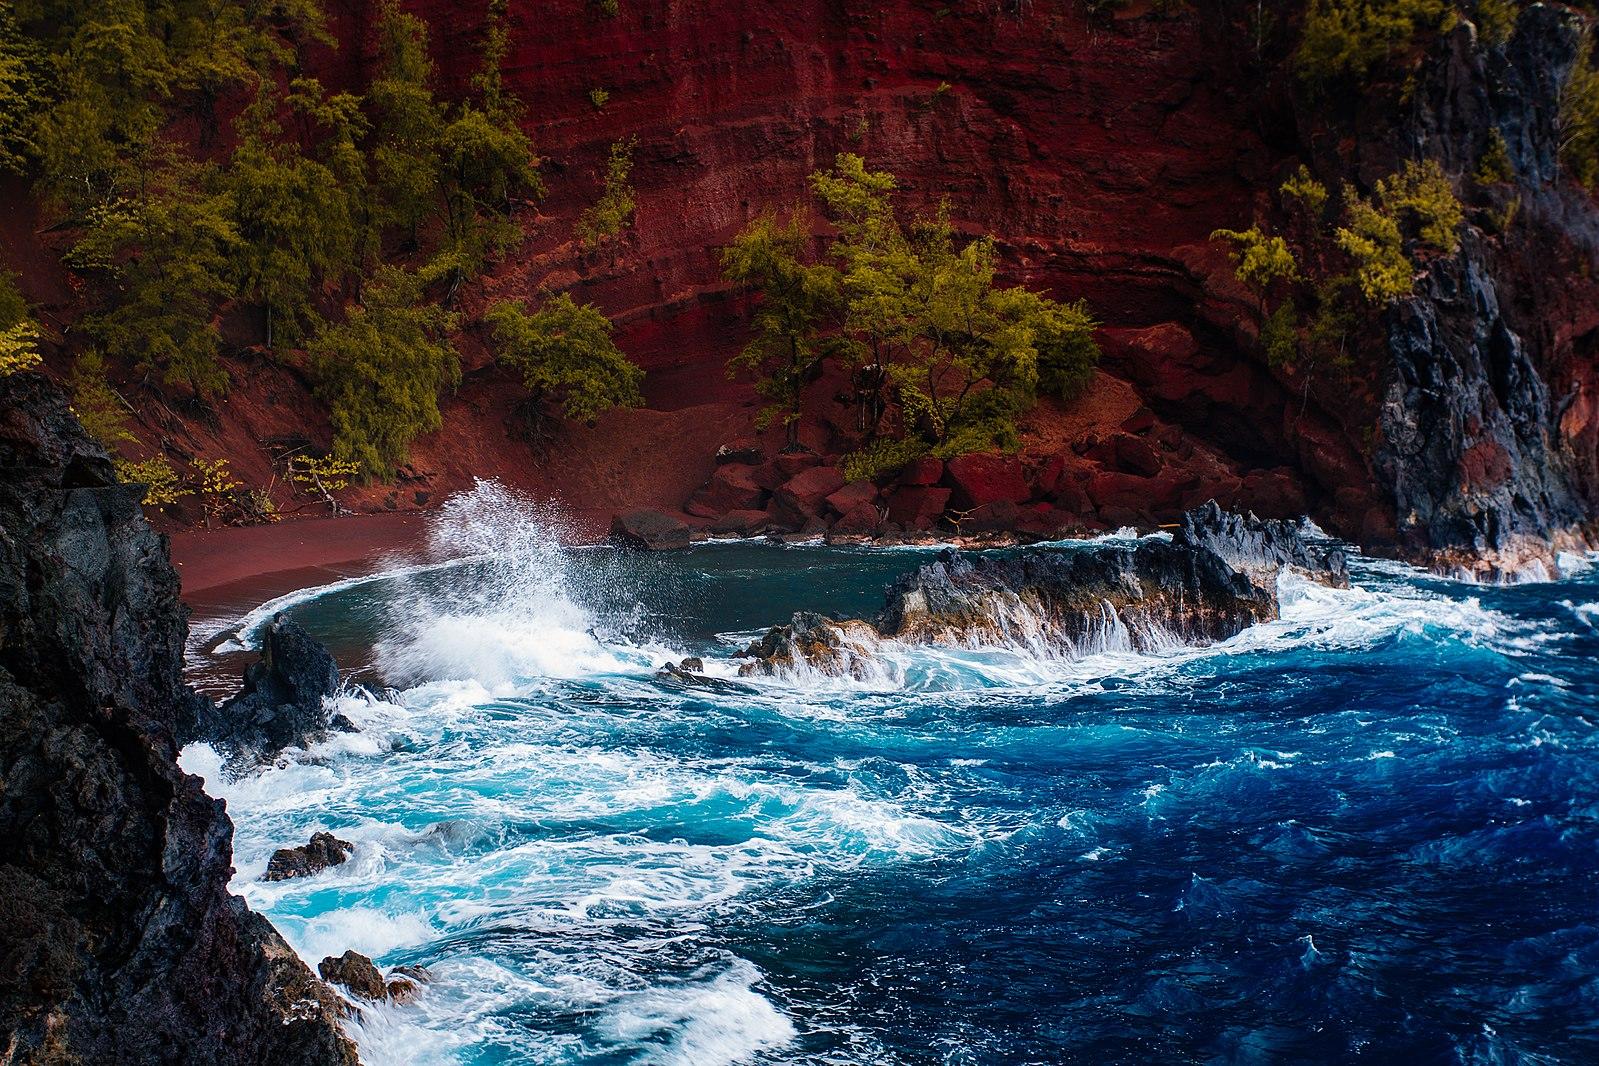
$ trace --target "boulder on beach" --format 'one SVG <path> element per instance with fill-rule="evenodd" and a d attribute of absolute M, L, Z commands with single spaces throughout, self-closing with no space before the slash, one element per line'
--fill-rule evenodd
<path fill-rule="evenodd" d="M 610 534 L 611 541 L 620 546 L 640 550 L 669 550 L 685 548 L 691 543 L 691 530 L 683 521 L 658 511 L 643 509 L 613 516 Z"/>

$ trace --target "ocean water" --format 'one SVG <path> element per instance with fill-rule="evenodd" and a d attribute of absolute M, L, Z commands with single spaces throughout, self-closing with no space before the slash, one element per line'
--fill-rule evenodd
<path fill-rule="evenodd" d="M 1282 578 L 1283 618 L 1213 647 L 1134 656 L 1110 641 L 1079 659 L 1024 649 L 883 648 L 883 672 L 866 683 L 805 677 L 738 682 L 726 653 L 799 608 L 870 614 L 887 580 L 927 559 L 923 552 L 734 543 L 656 557 L 557 547 L 558 517 L 490 485 L 454 503 L 435 531 L 440 547 L 465 558 L 309 591 L 281 602 L 382 696 L 349 695 L 341 707 L 363 729 L 241 780 L 225 780 L 208 748 L 183 757 L 227 803 L 236 825 L 236 887 L 311 962 L 353 947 L 385 966 L 422 962 L 435 977 L 414 1005 L 367 1005 L 349 1027 L 367 1064 L 633 1063 L 1594 1062 L 1599 1053 L 1599 576 L 1493 589 L 1434 579 L 1394 564 L 1357 559 L 1350 591 Z M 270 852 L 320 829 L 358 844 L 350 862 L 307 880 L 259 882 Z M 194 652 L 197 678 L 235 674 L 265 610 Z M 709 691 L 654 678 L 657 666 L 699 653 L 727 683 Z"/>

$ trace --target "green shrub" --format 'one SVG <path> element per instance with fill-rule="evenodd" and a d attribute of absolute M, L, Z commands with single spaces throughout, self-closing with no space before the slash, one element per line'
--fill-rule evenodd
<path fill-rule="evenodd" d="M 1396 52 L 1405 50 L 1421 32 L 1441 32 L 1454 24 L 1457 14 L 1450 0 L 1311 0 L 1305 16 L 1302 40 L 1293 60 L 1299 77 L 1312 84 L 1324 84 L 1346 76 L 1362 82 L 1374 68 L 1390 59 Z"/>
<path fill-rule="evenodd" d="M 634 190 L 630 182 L 632 155 L 636 142 L 631 139 L 611 144 L 601 197 L 581 214 L 575 228 L 576 235 L 587 246 L 594 247 L 606 239 L 615 237 L 633 221 L 636 203 Z"/>
<path fill-rule="evenodd" d="M 1487 186 L 1510 183 L 1515 180 L 1515 172 L 1504 137 L 1497 127 L 1491 127 L 1488 145 L 1479 159 L 1474 179 L 1478 185 Z"/>
<path fill-rule="evenodd" d="M 1387 215 L 1395 219 L 1411 219 L 1417 224 L 1420 240 L 1446 253 L 1453 253 L 1460 245 L 1459 229 L 1464 219 L 1463 208 L 1440 164 L 1435 159 L 1422 162 L 1408 161 L 1402 171 L 1378 182 L 1376 188 L 1378 199 Z"/>
<path fill-rule="evenodd" d="M 928 450 L 927 442 L 918 436 L 913 435 L 900 439 L 884 437 L 876 439 L 864 447 L 843 457 L 841 468 L 843 475 L 848 481 L 869 480 L 897 471 L 927 454 Z"/>
<path fill-rule="evenodd" d="M 1413 286 L 1413 265 L 1404 254 L 1402 236 L 1395 217 L 1380 210 L 1350 190 L 1346 190 L 1348 225 L 1336 229 L 1336 243 L 1355 263 L 1355 281 L 1362 295 L 1373 304 L 1386 304 L 1410 294 Z"/>
<path fill-rule="evenodd" d="M 97 350 L 89 349 L 80 354 L 75 361 L 69 378 L 73 410 L 86 431 L 109 450 L 114 450 L 117 444 L 135 440 L 126 427 L 127 411 L 108 381 L 103 357 Z"/>
<path fill-rule="evenodd" d="M 519 371 L 536 405 L 547 400 L 559 403 L 566 418 L 590 422 L 611 408 L 642 406 L 642 371 L 619 350 L 612 339 L 612 323 L 592 304 L 579 305 L 566 293 L 560 293 L 531 315 L 520 302 L 503 301 L 494 305 L 486 315 L 499 361 Z"/>
<path fill-rule="evenodd" d="M 1562 91 L 1559 114 L 1560 159 L 1579 183 L 1591 189 L 1599 185 L 1599 69 L 1595 69 L 1593 37 L 1591 30 L 1585 39 Z"/>

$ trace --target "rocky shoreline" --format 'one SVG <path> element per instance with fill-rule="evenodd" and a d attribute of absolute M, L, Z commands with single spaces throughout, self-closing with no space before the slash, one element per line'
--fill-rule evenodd
<path fill-rule="evenodd" d="M 0 904 L 7 933 L 0 945 L 0 1060 L 16 1063 L 355 1065 L 356 1049 L 338 1027 L 339 1001 L 265 920 L 230 892 L 232 827 L 223 805 L 176 765 L 180 741 L 193 735 L 209 708 L 182 679 L 186 614 L 164 539 L 153 532 L 141 512 L 139 487 L 118 484 L 106 452 L 84 434 L 57 388 L 40 375 L 21 373 L 0 379 L 0 763 Z"/>

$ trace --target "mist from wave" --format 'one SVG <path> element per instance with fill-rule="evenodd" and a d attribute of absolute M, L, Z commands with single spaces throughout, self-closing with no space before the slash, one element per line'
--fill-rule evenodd
<path fill-rule="evenodd" d="M 1415 1056 L 1456 1061 L 1583 1058 L 1599 1018 L 1599 931 L 1592 922 L 1599 881 L 1595 582 L 1478 589 L 1357 560 L 1351 590 L 1281 578 L 1282 617 L 1208 649 L 1174 645 L 1141 653 L 1111 638 L 1069 656 L 1025 638 L 1003 647 L 876 646 L 883 673 L 860 681 L 820 677 L 739 679 L 729 653 L 798 609 L 869 615 L 889 579 L 921 562 L 920 554 L 738 543 L 654 558 L 561 548 L 558 515 L 492 484 L 453 504 L 435 529 L 434 562 L 303 597 L 297 617 L 365 632 L 374 670 L 394 692 L 346 697 L 339 709 L 363 728 L 246 779 L 223 781 L 204 748 L 184 759 L 227 802 L 236 826 L 236 887 L 310 961 L 354 947 L 386 966 L 422 962 L 435 977 L 415 1005 L 365 1005 L 351 1027 L 367 1063 L 1164 1061 Z M 271 851 L 326 829 L 358 845 L 350 862 L 303 881 L 259 882 Z M 662 661 L 698 654 L 725 686 L 693 689 L 655 675 Z"/>

